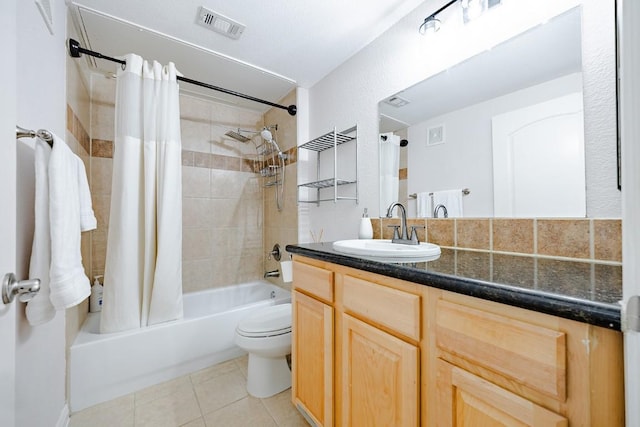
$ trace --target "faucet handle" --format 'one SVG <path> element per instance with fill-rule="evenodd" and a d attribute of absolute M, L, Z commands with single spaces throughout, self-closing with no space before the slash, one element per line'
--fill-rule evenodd
<path fill-rule="evenodd" d="M 410 240 L 415 243 L 418 244 L 420 243 L 417 233 L 417 229 L 419 228 L 423 228 L 421 229 L 427 228 L 424 226 L 420 226 L 412 225 L 411 228 Z"/>
<path fill-rule="evenodd" d="M 399 230 L 400 226 L 398 225 L 388 225 L 388 227 L 392 227 L 394 228 L 392 240 L 398 240 L 400 239 L 400 235 Z"/>

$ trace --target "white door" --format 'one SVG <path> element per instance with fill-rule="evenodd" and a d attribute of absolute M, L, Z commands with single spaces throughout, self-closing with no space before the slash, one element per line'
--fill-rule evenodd
<path fill-rule="evenodd" d="M 501 217 L 584 217 L 586 212 L 584 142 L 583 123 L 583 105 L 581 93 L 575 93 L 492 117 L 494 192 L 494 215 Z"/>
<path fill-rule="evenodd" d="M 622 195 L 623 219 L 623 305 L 634 296 L 640 295 L 640 266 L 638 262 L 640 258 L 640 167 L 640 120 L 640 54 L 640 3 L 636 0 L 623 0 L 618 2 L 619 9 L 620 63 L 621 67 L 619 72 L 621 88 L 620 101 L 622 156 Z M 626 426 L 640 426 L 640 348 L 640 331 L 629 330 L 623 315 L 624 346 L 625 352 L 625 382 Z"/>
<path fill-rule="evenodd" d="M 0 100 L 0 158 L 2 162 L 0 169 L 0 197 L 2 209 L 0 209 L 0 279 L 7 273 L 15 271 L 16 257 L 16 221 L 15 217 L 16 195 L 16 169 L 16 152 L 14 128 L 16 124 L 16 70 L 15 66 L 16 54 L 16 0 L 11 0 L 3 3 L 0 15 L 0 37 L 2 41 L 4 61 L 0 73 L 0 92 L 3 96 Z M 15 370 L 16 302 L 5 306 L 0 298 L 0 425 L 10 427 L 15 425 Z"/>

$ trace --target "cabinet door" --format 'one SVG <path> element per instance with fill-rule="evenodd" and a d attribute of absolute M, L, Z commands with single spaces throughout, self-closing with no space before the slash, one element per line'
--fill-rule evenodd
<path fill-rule="evenodd" d="M 351 427 L 360 426 L 417 426 L 419 421 L 419 352 L 417 347 L 343 313 L 342 318 L 342 410 L 342 425 Z"/>
<path fill-rule="evenodd" d="M 538 405 L 499 387 L 494 384 L 442 360 L 438 360 L 437 389 L 438 426 L 482 426 L 486 427 L 501 426 L 528 426 L 553 427 L 568 426 L 567 419 Z"/>
<path fill-rule="evenodd" d="M 292 301 L 292 394 L 293 403 L 318 426 L 324 426 L 328 427 L 333 425 L 333 308 L 298 291 L 294 291 Z"/>

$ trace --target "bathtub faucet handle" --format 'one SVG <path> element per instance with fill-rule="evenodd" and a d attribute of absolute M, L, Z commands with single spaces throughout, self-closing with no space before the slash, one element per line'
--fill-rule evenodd
<path fill-rule="evenodd" d="M 276 243 L 268 254 L 268 258 L 269 260 L 273 257 L 276 261 L 280 261 L 281 259 L 281 254 L 280 245 L 277 243 Z"/>

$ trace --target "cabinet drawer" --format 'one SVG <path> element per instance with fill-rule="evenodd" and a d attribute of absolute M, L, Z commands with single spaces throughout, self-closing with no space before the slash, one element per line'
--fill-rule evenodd
<path fill-rule="evenodd" d="M 561 332 L 446 301 L 440 300 L 437 307 L 436 343 L 439 348 L 513 380 L 521 384 L 561 401 L 566 400 L 566 335 Z"/>
<path fill-rule="evenodd" d="M 420 296 L 398 290 L 349 276 L 344 276 L 343 303 L 345 310 L 352 312 L 370 320 L 375 323 L 389 328 L 416 341 L 420 340 Z"/>
<path fill-rule="evenodd" d="M 334 302 L 334 274 L 332 271 L 302 263 L 293 261 L 293 285 L 295 289 L 300 290 L 315 296 L 327 302 Z"/>

